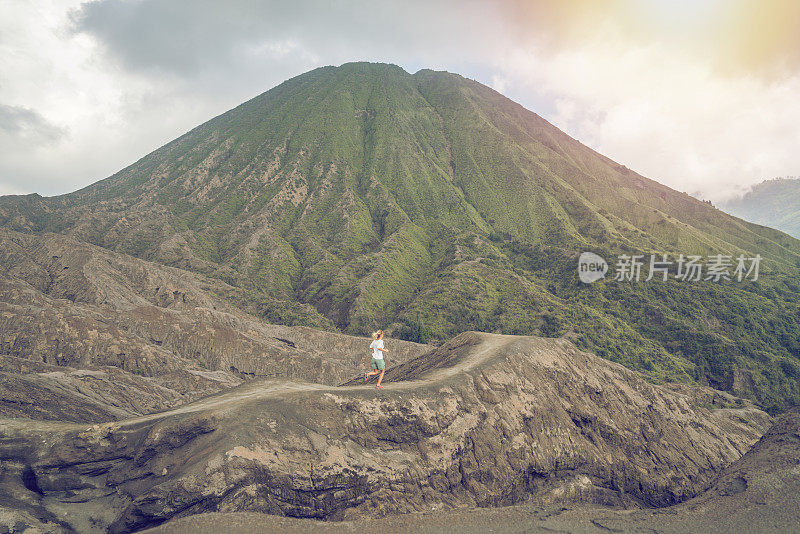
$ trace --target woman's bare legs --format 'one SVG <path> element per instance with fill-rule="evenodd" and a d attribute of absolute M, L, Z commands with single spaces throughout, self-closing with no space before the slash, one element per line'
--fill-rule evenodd
<path fill-rule="evenodd" d="M 385 369 L 381 369 L 383 370 L 380 370 L 380 375 L 378 379 L 377 386 L 380 388 L 383 377 L 384 377 Z M 376 372 L 377 374 L 377 371 Z"/>

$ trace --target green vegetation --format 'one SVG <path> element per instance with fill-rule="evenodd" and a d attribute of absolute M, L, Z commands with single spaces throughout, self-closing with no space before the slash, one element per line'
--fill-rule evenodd
<path fill-rule="evenodd" d="M 570 336 L 581 347 L 644 373 L 651 381 L 696 381 L 752 398 L 773 412 L 800 401 L 800 348 L 800 242 L 780 232 L 741 221 L 687 195 L 662 186 L 590 150 L 534 114 L 483 85 L 449 73 L 422 71 L 412 75 L 392 65 L 358 63 L 318 69 L 297 77 L 204 124 L 111 177 L 72 194 L 54 198 L 6 197 L 0 201 L 0 223 L 18 230 L 66 232 L 102 246 L 218 278 L 244 290 L 247 297 L 237 304 L 270 321 L 364 334 L 378 327 L 392 328 L 395 336 L 416 341 L 441 341 L 468 329 L 523 335 Z M 577 281 L 577 256 L 588 249 L 612 261 L 620 253 L 760 255 L 764 258 L 759 282 L 617 282 L 607 279 L 588 286 Z"/>

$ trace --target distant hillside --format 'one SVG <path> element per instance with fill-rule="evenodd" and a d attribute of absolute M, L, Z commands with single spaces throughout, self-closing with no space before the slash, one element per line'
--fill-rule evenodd
<path fill-rule="evenodd" d="M 220 298 L 269 322 L 364 334 L 377 327 L 388 327 L 395 336 L 414 341 L 444 340 L 467 330 L 545 336 L 571 335 L 581 347 L 645 373 L 652 380 L 696 381 L 751 397 L 773 412 L 799 401 L 800 353 L 800 241 L 781 232 L 744 222 L 691 197 L 654 182 L 584 146 L 541 118 L 486 86 L 454 74 L 424 70 L 411 74 L 394 65 L 356 63 L 316 69 L 294 78 L 196 128 L 112 176 L 74 193 L 46 199 L 37 195 L 0 197 L 0 226 L 22 233 L 53 232 L 222 282 L 231 289 Z M 588 286 L 577 279 L 577 257 L 589 249 L 612 263 L 619 253 L 763 256 L 759 282 L 603 281 Z"/>
<path fill-rule="evenodd" d="M 734 215 L 753 222 L 776 228 L 796 237 L 800 238 L 800 178 L 779 178 L 771 180 L 767 180 L 757 185 L 741 198 L 729 202 L 721 206 L 722 209 Z"/>

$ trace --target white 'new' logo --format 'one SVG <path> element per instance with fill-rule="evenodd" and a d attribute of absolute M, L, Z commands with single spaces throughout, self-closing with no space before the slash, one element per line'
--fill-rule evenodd
<path fill-rule="evenodd" d="M 583 252 L 580 256 L 578 262 L 578 269 L 579 279 L 585 283 L 592 283 L 603 278 L 608 270 L 608 263 L 600 256 L 591 252 Z"/>

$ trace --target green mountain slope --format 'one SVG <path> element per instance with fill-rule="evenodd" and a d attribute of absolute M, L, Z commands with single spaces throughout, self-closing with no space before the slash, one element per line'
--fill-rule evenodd
<path fill-rule="evenodd" d="M 779 229 L 795 237 L 800 238 L 800 178 L 782 178 L 780 179 L 767 180 L 755 186 L 744 196 L 726 203 L 721 206 L 725 211 L 749 221 Z"/>
<path fill-rule="evenodd" d="M 35 195 L 0 198 L 0 225 L 19 231 L 65 233 L 114 250 L 215 277 L 244 290 L 237 305 L 270 321 L 363 333 L 379 326 L 394 326 L 394 335 L 415 340 L 445 339 L 467 329 L 514 334 L 571 335 L 584 348 L 647 373 L 654 380 L 695 380 L 750 396 L 773 411 L 800 400 L 799 242 L 781 232 L 747 223 L 635 173 L 584 146 L 536 115 L 487 87 L 453 74 L 424 70 L 412 75 L 393 65 L 356 63 L 317 69 L 293 79 L 200 126 L 107 179 L 65 196 L 44 198 Z M 747 254 L 763 256 L 759 282 L 616 282 L 609 279 L 587 286 L 577 278 L 577 256 L 590 249 L 612 262 L 619 253 Z"/>

